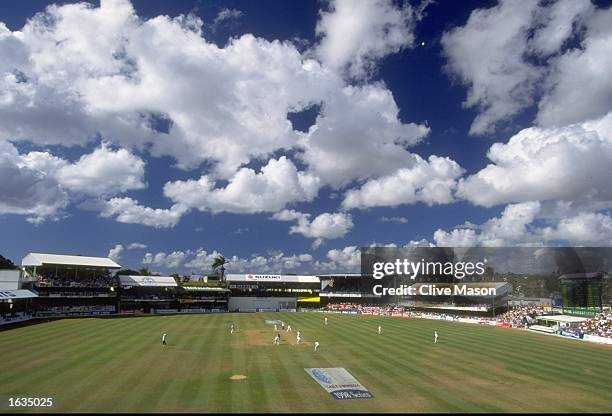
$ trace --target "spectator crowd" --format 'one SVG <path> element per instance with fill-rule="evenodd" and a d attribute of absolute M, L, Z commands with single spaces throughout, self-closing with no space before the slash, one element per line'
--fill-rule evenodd
<path fill-rule="evenodd" d="M 329 304 L 324 307 L 323 310 L 333 312 L 355 313 L 368 315 L 387 316 L 396 316 L 441 319 L 454 320 L 459 319 L 459 315 L 446 313 L 430 312 L 417 311 L 412 308 L 395 304 L 379 305 L 364 305 L 353 303 L 338 303 L 336 304 Z M 483 321 L 488 321 L 493 320 L 490 318 L 478 318 Z"/>
<path fill-rule="evenodd" d="M 108 287 L 116 285 L 116 279 L 109 275 L 94 275 L 79 277 L 76 280 L 74 276 L 62 275 L 56 276 L 39 276 L 36 285 L 42 287 Z"/>
<path fill-rule="evenodd" d="M 580 324 L 580 330 L 585 334 L 594 335 L 608 338 L 612 338 L 612 313 L 603 313 L 597 315 L 593 318 Z"/>
<path fill-rule="evenodd" d="M 365 305 L 353 303 L 338 303 L 334 304 L 330 303 L 323 310 L 338 312 L 352 312 L 377 315 L 391 315 L 394 313 L 401 313 L 408 312 L 407 308 L 393 304 L 381 305 Z"/>
<path fill-rule="evenodd" d="M 498 316 L 497 321 L 508 324 L 513 327 L 525 327 L 535 321 L 536 317 L 544 314 L 545 312 L 543 307 L 539 306 L 531 306 L 527 305 L 525 306 L 521 306 L 515 307 L 508 311 Z"/>

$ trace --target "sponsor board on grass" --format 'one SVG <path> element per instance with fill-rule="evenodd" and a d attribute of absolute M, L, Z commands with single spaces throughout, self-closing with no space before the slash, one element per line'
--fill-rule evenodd
<path fill-rule="evenodd" d="M 344 368 L 305 368 L 305 371 L 335 399 L 341 400 L 348 399 L 369 399 L 375 397 Z"/>

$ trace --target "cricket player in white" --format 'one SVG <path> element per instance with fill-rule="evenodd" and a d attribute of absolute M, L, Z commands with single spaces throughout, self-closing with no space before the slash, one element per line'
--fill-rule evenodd
<path fill-rule="evenodd" d="M 382 326 L 380 325 L 378 325 L 378 334 L 380 335 L 382 332 Z"/>
<path fill-rule="evenodd" d="M 166 335 L 168 334 L 164 333 L 163 332 L 162 339 L 162 345 L 167 345 L 166 340 Z"/>
<path fill-rule="evenodd" d="M 320 345 L 318 341 L 315 341 L 314 344 L 314 351 L 317 351 L 319 349 Z"/>
<path fill-rule="evenodd" d="M 301 338 L 299 334 L 298 334 L 296 338 L 296 344 L 298 344 L 298 346 L 301 342 Z"/>
<path fill-rule="evenodd" d="M 325 316 L 324 321 L 324 322 L 327 327 L 328 323 L 328 318 L 326 317 Z"/>
<path fill-rule="evenodd" d="M 287 328 L 287 332 L 291 333 L 292 331 L 291 325 L 288 325 Z"/>
<path fill-rule="evenodd" d="M 231 324 L 230 331 L 231 334 L 233 334 L 235 330 L 234 325 L 235 324 Z"/>
<path fill-rule="evenodd" d="M 437 344 L 438 342 L 438 335 L 437 331 L 434 331 L 434 343 Z"/>
<path fill-rule="evenodd" d="M 274 330 L 275 332 L 278 331 L 276 322 L 274 325 Z"/>
<path fill-rule="evenodd" d="M 279 344 L 280 346 L 280 336 L 281 335 L 277 334 L 274 339 L 274 344 L 278 346 Z"/>

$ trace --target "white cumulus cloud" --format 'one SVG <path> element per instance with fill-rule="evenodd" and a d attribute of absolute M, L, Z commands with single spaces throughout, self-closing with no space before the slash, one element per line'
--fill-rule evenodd
<path fill-rule="evenodd" d="M 116 244 L 113 248 L 110 249 L 107 257 L 117 262 L 120 260 L 122 252 L 124 251 L 124 246 L 120 244 Z"/>
<path fill-rule="evenodd" d="M 524 110 L 536 104 L 540 108 L 536 118 L 540 126 L 559 126 L 601 116 L 610 110 L 612 85 L 603 74 L 610 65 L 612 45 L 612 10 L 595 8 L 589 0 L 546 2 L 511 0 L 501 0 L 491 8 L 473 10 L 466 24 L 444 32 L 442 42 L 448 70 L 469 89 L 463 106 L 476 109 L 478 113 L 470 128 L 470 135 L 490 134 Z M 581 42 L 577 48 L 569 41 L 574 37 Z"/>
<path fill-rule="evenodd" d="M 597 201 L 612 201 L 612 184 L 609 179 L 612 175 L 612 112 L 600 119 L 556 128 L 542 128 L 534 127 L 523 130 L 515 135 L 506 143 L 494 143 L 488 153 L 488 157 L 492 162 L 483 169 L 459 182 L 457 195 L 477 204 L 489 207 L 493 205 L 534 200 Z"/>
<path fill-rule="evenodd" d="M 143 206 L 133 199 L 129 197 L 115 197 L 103 202 L 103 207 L 100 214 L 103 217 L 115 217 L 118 222 L 133 224 L 139 224 L 159 228 L 163 228 L 174 227 L 180 219 L 189 209 L 183 205 L 175 204 L 168 209 L 154 208 Z"/>
<path fill-rule="evenodd" d="M 315 52 L 325 64 L 339 71 L 345 71 L 351 77 L 360 78 L 368 75 L 373 69 L 377 60 L 387 55 L 398 52 L 403 48 L 412 47 L 414 40 L 413 28 L 419 16 L 407 1 L 403 6 L 397 6 L 390 0 L 359 1 L 345 0 L 331 0 L 329 4 L 329 11 L 322 11 L 316 29 L 316 34 L 322 38 Z"/>
<path fill-rule="evenodd" d="M 283 210 L 272 217 L 280 221 L 296 221 L 296 224 L 291 226 L 289 232 L 291 234 L 297 233 L 302 235 L 307 238 L 311 238 L 315 239 L 313 247 L 316 248 L 322 244 L 324 240 L 344 237 L 353 227 L 352 216 L 346 213 L 323 213 L 317 216 L 311 221 L 310 214 L 298 212 L 293 210 Z"/>
<path fill-rule="evenodd" d="M 427 162 L 418 155 L 413 155 L 413 166 L 400 169 L 390 175 L 368 181 L 359 188 L 347 191 L 342 204 L 343 209 L 366 208 L 380 206 L 397 206 L 403 204 L 412 204 L 418 202 L 422 202 L 428 205 L 439 204 L 446 204 L 454 201 L 453 193 L 457 185 L 457 179 L 464 171 L 457 163 L 450 159 L 435 156 L 431 156 Z"/>
<path fill-rule="evenodd" d="M 62 166 L 56 173 L 59 182 L 67 189 L 71 191 L 94 196 L 113 194 L 138 189 L 142 189 L 146 186 L 144 180 L 145 164 L 143 160 L 124 149 L 113 150 L 104 144 L 91 153 L 83 156 L 75 163 Z"/>
<path fill-rule="evenodd" d="M 25 215 L 28 221 L 38 223 L 50 218 L 57 218 L 61 215 L 61 211 L 68 205 L 68 195 L 58 182 L 53 173 L 57 166 L 62 164 L 62 161 L 47 154 L 40 153 L 27 155 L 20 155 L 18 151 L 11 143 L 0 141 L 0 178 L 4 178 L 0 182 L 0 214 L 14 214 Z"/>
<path fill-rule="evenodd" d="M 40 185 L 39 203 L 3 202 L 2 212 L 26 215 L 34 221 L 58 217 L 71 200 L 102 195 L 101 215 L 122 222 L 170 228 L 190 209 L 235 213 L 277 212 L 294 203 L 313 201 L 322 187 L 344 188 L 355 181 L 365 181 L 389 175 L 411 164 L 413 155 L 406 149 L 430 133 L 426 125 L 400 120 L 398 107 L 390 90 L 381 82 L 350 85 L 344 76 L 346 67 L 354 74 L 370 72 L 378 59 L 412 45 L 414 23 L 422 13 L 407 4 L 400 7 L 387 0 L 358 4 L 339 0 L 322 13 L 317 27 L 321 36 L 317 49 L 302 53 L 292 41 L 270 41 L 247 34 L 230 39 L 222 48 L 204 37 L 203 22 L 194 15 L 139 17 L 128 0 L 101 0 L 99 7 L 85 3 L 53 5 L 28 19 L 23 27 L 14 31 L 0 23 L 0 141 L 29 142 L 35 145 L 85 146 L 102 139 L 103 145 L 72 163 L 34 152 L 26 155 L 38 163 L 35 174 L 46 178 L 46 193 Z M 164 192 L 174 203 L 170 209 L 156 209 L 140 205 L 132 197 L 114 198 L 119 193 L 145 188 L 143 153 L 153 157 L 170 156 L 178 169 L 199 170 L 194 178 L 167 183 Z M 307 132 L 296 131 L 286 116 L 314 106 L 321 108 L 315 122 Z M 359 23 L 349 38 L 340 34 L 344 24 L 355 17 Z M 236 17 L 239 13 L 229 9 L 218 17 Z M 343 54 L 339 62 L 331 58 L 336 50 Z M 340 52 L 339 37 L 347 41 Z M 248 167 L 265 163 L 260 170 Z"/>
<path fill-rule="evenodd" d="M 320 186 L 318 178 L 303 172 L 299 172 L 293 163 L 286 156 L 281 156 L 278 160 L 272 159 L 258 173 L 249 168 L 242 168 L 231 178 L 226 186 L 221 188 L 215 188 L 215 182 L 208 176 L 203 176 L 198 180 L 177 181 L 167 183 L 164 188 L 164 194 L 175 202 L 204 211 L 244 213 L 274 212 L 284 208 L 287 204 L 300 201 L 310 201 L 314 199 Z"/>
<path fill-rule="evenodd" d="M 543 126 L 560 126 L 603 116 L 612 109 L 612 82 L 607 74 L 612 66 L 612 7 L 605 10 L 592 11 L 585 20 L 586 31 L 578 48 L 568 50 L 562 55 L 553 59 L 551 74 L 547 82 L 548 88 L 540 103 L 537 118 L 538 123 Z M 575 2 L 559 2 L 571 5 Z"/>
<path fill-rule="evenodd" d="M 542 203 L 535 201 L 507 205 L 500 216 L 492 218 L 478 226 L 460 226 L 449 231 L 438 229 L 434 234 L 434 240 L 438 246 L 504 246 L 527 245 L 537 246 L 552 245 L 563 245 L 606 246 L 611 244 L 612 217 L 610 211 L 593 212 L 581 208 L 569 209 L 564 203 Z"/>

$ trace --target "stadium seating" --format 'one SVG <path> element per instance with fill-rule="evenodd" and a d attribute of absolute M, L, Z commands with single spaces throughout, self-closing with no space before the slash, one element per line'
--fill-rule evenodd
<path fill-rule="evenodd" d="M 603 337 L 612 338 L 612 313 L 602 314 L 597 315 L 593 318 L 589 320 L 582 323 L 580 327 L 584 334 L 595 335 Z"/>

